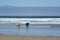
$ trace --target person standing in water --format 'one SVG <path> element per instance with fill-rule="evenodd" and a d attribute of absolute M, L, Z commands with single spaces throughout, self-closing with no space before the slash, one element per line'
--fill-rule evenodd
<path fill-rule="evenodd" d="M 29 22 L 27 22 L 26 25 L 27 28 L 29 28 Z"/>
<path fill-rule="evenodd" d="M 20 26 L 19 22 L 16 23 L 16 27 L 19 31 Z"/>

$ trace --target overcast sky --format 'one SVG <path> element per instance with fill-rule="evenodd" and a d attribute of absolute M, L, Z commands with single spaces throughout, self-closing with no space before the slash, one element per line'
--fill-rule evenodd
<path fill-rule="evenodd" d="M 0 6 L 11 6 L 24 7 L 60 7 L 60 0 L 0 0 Z"/>

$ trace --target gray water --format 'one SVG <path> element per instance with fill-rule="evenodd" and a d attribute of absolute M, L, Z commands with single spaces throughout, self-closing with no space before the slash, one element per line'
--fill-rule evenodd
<path fill-rule="evenodd" d="M 60 36 L 60 29 L 60 24 L 59 24 L 56 26 L 57 25 L 55 24 L 53 25 L 52 23 L 53 26 L 55 25 L 56 27 L 40 27 L 38 29 L 38 26 L 43 26 L 41 25 L 46 26 L 50 25 L 48 24 L 44 24 L 46 25 L 41 24 L 31 25 L 30 23 L 29 28 L 22 28 L 18 29 L 20 30 L 16 29 L 16 25 L 14 24 L 0 24 L 0 34 L 8 35 L 21 36 Z M 36 26 L 36 28 L 33 28 L 33 26 Z M 22 25 L 20 26 L 24 26 L 26 25 Z M 58 28 L 57 26 L 59 26 Z"/>
<path fill-rule="evenodd" d="M 16 28 L 12 29 L 14 28 L 11 29 L 4 28 L 0 29 L 0 34 L 12 35 L 21 36 L 60 36 L 60 28 L 27 28 L 29 29 L 25 28 L 20 28 L 18 31 Z"/>

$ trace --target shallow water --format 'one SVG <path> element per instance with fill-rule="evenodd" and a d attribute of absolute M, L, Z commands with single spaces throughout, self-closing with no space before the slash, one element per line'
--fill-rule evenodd
<path fill-rule="evenodd" d="M 18 30 L 15 28 L 10 29 L 6 28 L 2 28 L 2 30 L 0 27 L 0 34 L 4 34 L 11 35 L 24 36 L 60 36 L 60 28 L 21 28 Z"/>

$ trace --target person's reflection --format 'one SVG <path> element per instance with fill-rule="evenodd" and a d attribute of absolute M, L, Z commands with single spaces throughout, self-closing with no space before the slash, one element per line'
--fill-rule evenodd
<path fill-rule="evenodd" d="M 28 36 L 29 34 L 29 22 L 25 22 L 27 23 L 25 24 L 26 26 L 26 30 Z"/>

